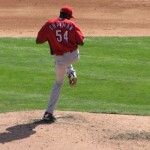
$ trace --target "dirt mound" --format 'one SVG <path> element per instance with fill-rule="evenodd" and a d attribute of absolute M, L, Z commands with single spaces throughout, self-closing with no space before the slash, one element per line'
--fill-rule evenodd
<path fill-rule="evenodd" d="M 29 149 L 31 150 L 36 148 L 38 150 L 44 149 L 45 150 L 53 149 L 58 150 L 71 150 L 69 149 L 76 150 L 78 149 L 83 150 L 144 150 L 148 150 L 150 146 L 150 130 L 149 126 L 150 122 L 150 117 L 121 115 L 99 114 L 86 113 L 72 112 L 56 112 L 57 116 L 57 122 L 50 124 L 42 124 L 39 120 L 44 111 L 32 111 L 28 112 L 19 112 L 1 114 L 0 117 L 1 122 L 0 127 L 0 149 L 3 150 L 21 150 L 19 149 L 25 150 Z"/>

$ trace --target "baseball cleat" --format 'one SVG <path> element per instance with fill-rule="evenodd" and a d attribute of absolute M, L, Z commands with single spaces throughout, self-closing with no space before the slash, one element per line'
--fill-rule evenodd
<path fill-rule="evenodd" d="M 76 86 L 77 82 L 77 77 L 72 73 L 71 72 L 68 76 L 69 80 L 69 83 L 71 87 L 72 87 Z"/>
<path fill-rule="evenodd" d="M 50 122 L 55 122 L 56 120 L 55 116 L 53 114 L 46 112 L 45 113 L 42 119 L 42 120 L 49 123 L 49 122 L 52 123 Z"/>

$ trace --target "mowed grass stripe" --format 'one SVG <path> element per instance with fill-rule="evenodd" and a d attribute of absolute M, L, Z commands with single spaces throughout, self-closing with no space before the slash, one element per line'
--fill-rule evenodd
<path fill-rule="evenodd" d="M 60 110 L 67 110 L 82 111 L 104 113 L 138 114 L 141 115 L 150 115 L 150 58 L 149 60 L 150 52 L 150 37 L 96 37 L 98 38 L 87 37 L 85 40 L 85 44 L 80 50 L 81 60 L 73 66 L 76 69 L 78 77 L 78 87 L 73 89 L 68 86 L 68 80 L 66 77 L 57 109 Z M 0 38 L 0 95 L 1 93 L 0 102 L 0 112 L 14 111 L 38 109 L 45 109 L 49 98 L 49 92 L 55 80 L 54 61 L 53 57 L 49 55 L 49 49 L 48 44 L 38 45 L 35 44 L 35 39 L 31 38 Z"/>

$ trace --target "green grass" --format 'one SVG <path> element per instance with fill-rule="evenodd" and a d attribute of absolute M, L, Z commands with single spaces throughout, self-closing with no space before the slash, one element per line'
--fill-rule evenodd
<path fill-rule="evenodd" d="M 66 77 L 65 81 L 57 108 L 57 110 L 66 110 L 81 111 L 103 113 L 135 114 L 140 115 L 150 115 L 150 37 L 104 37 L 90 38 L 91 37 L 85 39 L 85 45 L 80 48 L 80 52 L 81 58 L 79 62 L 74 65 L 78 76 L 78 85 L 75 89 L 68 86 L 68 80 Z M 54 63 L 53 57 L 49 55 L 49 49 L 48 44 L 38 45 L 35 44 L 35 39 L 31 38 L 0 38 L 0 112 L 28 110 L 45 109 L 47 106 L 50 90 L 55 80 Z"/>

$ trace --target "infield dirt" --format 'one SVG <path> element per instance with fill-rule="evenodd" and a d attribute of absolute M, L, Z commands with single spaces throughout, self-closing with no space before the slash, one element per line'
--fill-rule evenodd
<path fill-rule="evenodd" d="M 4 113 L 0 113 L 0 150 L 53 150 L 99 150 L 150 150 L 150 116 L 140 116 L 105 114 L 81 113 L 79 112 L 55 111 L 58 118 L 58 122 L 51 124 L 40 124 L 37 120 L 41 118 L 44 110 L 42 111 L 16 112 Z M 150 0 L 107 0 L 103 1 L 99 0 L 76 0 L 72 1 L 66 0 L 43 0 L 45 1 L 37 0 L 0 0 L 0 37 L 36 37 L 38 31 L 45 21 L 58 16 L 60 8 L 64 5 L 69 5 L 73 8 L 76 19 L 73 19 L 78 25 L 86 36 L 150 36 Z"/>

